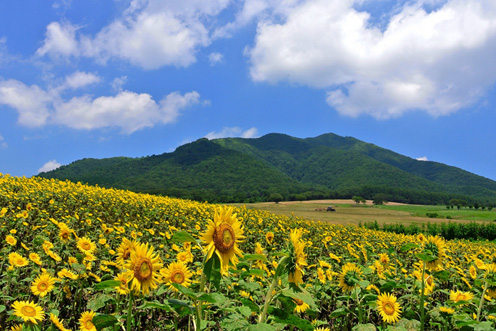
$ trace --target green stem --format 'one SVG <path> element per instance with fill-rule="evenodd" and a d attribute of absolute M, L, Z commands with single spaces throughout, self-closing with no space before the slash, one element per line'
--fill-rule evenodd
<path fill-rule="evenodd" d="M 424 305 L 424 299 L 425 281 L 425 277 L 426 263 L 427 262 L 423 261 L 423 268 L 422 272 L 421 289 L 420 304 L 421 322 L 421 331 L 424 331 L 425 316 Z"/>
<path fill-rule="evenodd" d="M 127 322 L 127 331 L 133 330 L 131 329 L 132 323 L 132 312 L 134 295 L 132 290 L 130 293 L 130 298 L 128 307 Z"/>
<path fill-rule="evenodd" d="M 484 299 L 488 284 L 486 279 L 484 286 L 483 292 L 481 297 L 480 302 L 477 313 L 477 322 L 479 322 L 481 314 L 484 301 Z"/>
<path fill-rule="evenodd" d="M 274 289 L 277 284 L 279 278 L 276 273 L 272 282 L 266 295 L 265 300 L 264 306 L 261 314 L 259 318 L 259 323 L 264 323 L 265 321 L 266 316 L 269 304 L 272 298 L 272 293 Z"/>
<path fill-rule="evenodd" d="M 359 297 L 358 293 L 358 289 L 359 288 L 355 287 L 356 298 L 357 304 L 358 313 L 359 323 L 362 324 L 363 320 L 362 312 Z"/>

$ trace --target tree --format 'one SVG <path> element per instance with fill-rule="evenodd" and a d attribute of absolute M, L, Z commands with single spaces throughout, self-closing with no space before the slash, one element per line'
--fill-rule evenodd
<path fill-rule="evenodd" d="M 387 199 L 388 201 L 387 195 L 383 193 L 377 193 L 373 198 L 373 204 L 376 205 L 382 205 L 388 202 Z"/>
<path fill-rule="evenodd" d="M 358 204 L 363 201 L 365 200 L 365 199 L 359 196 L 353 196 L 352 198 L 353 202 L 354 200 L 356 204 Z"/>
<path fill-rule="evenodd" d="M 269 201 L 273 201 L 273 202 L 277 203 L 281 201 L 283 201 L 283 196 L 279 193 L 271 193 L 269 197 Z"/>

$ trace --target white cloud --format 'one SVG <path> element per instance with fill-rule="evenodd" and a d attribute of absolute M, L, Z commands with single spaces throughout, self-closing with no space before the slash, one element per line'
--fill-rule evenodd
<path fill-rule="evenodd" d="M 192 92 L 182 95 L 177 92 L 171 93 L 162 99 L 160 103 L 156 103 L 149 94 L 143 93 L 139 94 L 128 91 L 123 91 L 116 95 L 108 97 L 104 96 L 93 99 L 89 96 L 77 97 L 73 98 L 67 102 L 55 106 L 56 110 L 53 121 L 76 129 L 92 129 L 106 127 L 120 127 L 123 133 L 129 134 L 146 127 L 151 127 L 160 123 L 165 124 L 170 123 L 175 121 L 179 115 L 181 110 L 199 102 L 199 94 L 196 92 Z"/>
<path fill-rule="evenodd" d="M 63 24 L 54 21 L 48 25 L 44 45 L 36 52 L 40 55 L 50 54 L 67 56 L 76 55 L 94 58 L 98 61 L 103 63 L 112 58 L 122 59 L 145 69 L 155 69 L 168 65 L 180 66 L 185 67 L 195 62 L 197 49 L 210 44 L 209 29 L 210 20 L 230 4 L 230 0 L 217 0 L 209 1 L 197 0 L 185 1 L 133 0 L 123 15 L 104 27 L 93 36 L 80 33 L 76 35 L 77 28 L 67 23 Z"/>
<path fill-rule="evenodd" d="M 45 38 L 43 46 L 36 51 L 36 55 L 43 56 L 47 54 L 54 56 L 62 55 L 67 56 L 77 55 L 79 52 L 78 47 L 79 45 L 76 39 L 76 32 L 77 28 L 68 23 L 51 22 L 47 27 L 46 38 Z"/>
<path fill-rule="evenodd" d="M 215 139 L 230 137 L 232 137 L 253 138 L 257 136 L 258 132 L 258 130 L 254 127 L 251 128 L 244 131 L 239 127 L 225 127 L 219 132 L 211 131 L 204 137 L 210 140 Z"/>
<path fill-rule="evenodd" d="M 421 161 L 428 161 L 428 158 L 425 156 L 421 157 L 416 158 L 416 160 Z"/>
<path fill-rule="evenodd" d="M 46 124 L 49 114 L 50 116 L 48 107 L 53 98 L 50 94 L 37 86 L 36 85 L 28 86 L 16 80 L 0 80 L 0 104 L 8 105 L 13 108 L 18 112 L 19 116 L 18 120 L 19 124 L 31 127 L 38 127 Z"/>
<path fill-rule="evenodd" d="M 181 111 L 200 102 L 200 95 L 195 91 L 183 94 L 176 92 L 170 93 L 158 102 L 154 101 L 151 95 L 144 93 L 139 94 L 131 91 L 121 91 L 113 96 L 101 96 L 96 98 L 86 95 L 65 100 L 59 95 L 61 88 L 59 87 L 46 91 L 35 85 L 27 86 L 21 82 L 14 80 L 0 81 L 0 104 L 5 104 L 15 109 L 19 115 L 19 124 L 33 127 L 48 124 L 59 124 L 78 129 L 94 129 L 106 127 L 119 127 L 123 133 L 130 134 L 138 130 L 158 124 L 165 124 L 173 122 L 180 116 Z M 81 86 L 90 81 L 94 81 L 94 78 L 74 79 L 73 86 Z"/>
<path fill-rule="evenodd" d="M 118 77 L 114 79 L 111 83 L 111 85 L 114 91 L 120 92 L 123 90 L 123 86 L 126 84 L 127 80 L 127 76 L 123 75 L 125 76 Z"/>
<path fill-rule="evenodd" d="M 209 55 L 209 62 L 211 66 L 213 66 L 222 62 L 223 60 L 223 56 L 222 54 L 217 52 L 214 52 Z"/>
<path fill-rule="evenodd" d="M 272 83 L 283 81 L 310 86 L 327 90 L 327 102 L 344 115 L 355 116 L 366 114 L 379 118 L 392 118 L 412 110 L 423 110 L 434 116 L 448 114 L 475 103 L 496 80 L 496 64 L 493 60 L 496 49 L 496 2 L 489 0 L 449 0 L 429 12 L 423 9 L 421 0 L 415 3 L 409 2 L 392 15 L 384 31 L 370 23 L 370 14 L 353 8 L 361 1 L 345 0 L 310 0 L 289 9 L 281 22 L 267 20 L 259 23 L 254 47 L 248 51 L 251 64 L 251 76 L 254 81 L 264 81 Z"/>
<path fill-rule="evenodd" d="M 55 160 L 51 160 L 47 162 L 39 169 L 38 168 L 38 173 L 51 171 L 52 170 L 59 168 L 62 165 Z"/>
<path fill-rule="evenodd" d="M 100 82 L 100 77 L 92 73 L 87 73 L 78 71 L 73 74 L 69 76 L 66 77 L 66 80 L 64 86 L 69 88 L 74 89 L 80 88 L 88 85 Z"/>

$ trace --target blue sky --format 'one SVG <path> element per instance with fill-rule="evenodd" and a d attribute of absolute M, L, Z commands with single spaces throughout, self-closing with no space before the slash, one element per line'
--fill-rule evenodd
<path fill-rule="evenodd" d="M 496 180 L 496 129 L 496 2 L 492 0 L 419 0 L 415 1 L 369 0 L 101 0 L 72 1 L 4 0 L 0 2 L 0 172 L 17 176 L 30 176 L 85 157 L 100 158 L 119 156 L 139 157 L 173 151 L 179 145 L 201 138 L 240 137 L 251 138 L 274 132 L 305 138 L 330 132 L 363 140 L 414 158 L 445 163 Z"/>

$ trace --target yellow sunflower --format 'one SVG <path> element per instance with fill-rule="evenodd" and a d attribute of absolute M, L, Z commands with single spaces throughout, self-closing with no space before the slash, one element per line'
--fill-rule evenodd
<path fill-rule="evenodd" d="M 361 280 L 362 271 L 356 264 L 352 263 L 346 263 L 342 268 L 341 272 L 339 275 L 339 285 L 344 292 L 351 292 L 357 285 L 357 281 Z"/>
<path fill-rule="evenodd" d="M 455 301 L 453 302 L 465 301 L 469 301 L 473 298 L 473 294 L 469 292 L 455 291 L 450 291 L 450 300 Z"/>
<path fill-rule="evenodd" d="M 14 246 L 16 245 L 17 241 L 12 235 L 7 235 L 5 241 L 6 239 L 6 241 L 9 245 Z"/>
<path fill-rule="evenodd" d="M 177 254 L 176 257 L 177 260 L 183 263 L 193 262 L 193 255 L 190 250 L 185 250 L 187 251 L 182 251 Z"/>
<path fill-rule="evenodd" d="M 288 281 L 297 285 L 302 284 L 304 271 L 303 270 L 304 266 L 308 265 L 306 259 L 306 255 L 304 251 L 305 243 L 301 240 L 302 230 L 300 229 L 295 229 L 290 232 L 291 252 L 290 257 L 291 261 L 288 265 L 289 274 L 288 275 Z"/>
<path fill-rule="evenodd" d="M 33 294 L 38 296 L 43 297 L 53 290 L 56 279 L 51 276 L 51 275 L 47 273 L 43 273 L 43 274 L 37 277 L 31 284 L 31 290 Z"/>
<path fill-rule="evenodd" d="M 70 240 L 72 231 L 63 223 L 59 223 L 59 238 L 63 243 L 66 243 Z M 62 224 L 64 225 L 60 225 L 60 224 Z"/>
<path fill-rule="evenodd" d="M 294 309 L 295 312 L 302 313 L 306 311 L 309 307 L 309 305 L 300 299 L 294 299 L 292 300 L 296 303 L 296 307 Z"/>
<path fill-rule="evenodd" d="M 456 311 L 454 309 L 449 307 L 442 306 L 439 308 L 441 313 L 452 314 Z"/>
<path fill-rule="evenodd" d="M 13 252 L 8 255 L 9 262 L 13 267 L 17 267 L 18 268 L 28 265 L 28 260 L 19 254 L 15 252 Z"/>
<path fill-rule="evenodd" d="M 215 251 L 221 262 L 221 268 L 223 272 L 227 272 L 230 261 L 234 266 L 239 262 L 237 255 L 242 257 L 242 251 L 238 248 L 238 244 L 245 238 L 243 235 L 244 231 L 241 223 L 237 218 L 237 214 L 233 214 L 233 210 L 232 207 L 227 208 L 219 207 L 215 212 L 213 221 L 209 221 L 208 228 L 201 238 L 204 243 L 207 244 L 206 250 L 207 254 L 207 260 L 209 260 Z"/>
<path fill-rule="evenodd" d="M 121 272 L 113 279 L 121 282 L 121 284 L 117 287 L 115 287 L 115 290 L 120 294 L 125 295 L 129 293 L 130 292 L 129 289 L 128 285 L 129 281 L 129 274 L 125 272 Z"/>
<path fill-rule="evenodd" d="M 81 318 L 79 319 L 80 329 L 82 331 L 96 331 L 96 327 L 94 325 L 92 321 L 94 316 L 96 315 L 95 312 L 91 311 L 86 311 L 81 314 Z"/>
<path fill-rule="evenodd" d="M 55 326 L 61 331 L 71 331 L 71 330 L 66 328 L 63 324 L 63 320 L 59 320 L 59 318 L 55 315 L 51 313 L 50 315 L 50 319 Z"/>
<path fill-rule="evenodd" d="M 377 308 L 382 318 L 386 323 L 390 323 L 392 324 L 396 323 L 399 319 L 401 311 L 401 307 L 397 301 L 397 297 L 392 294 L 386 293 L 378 296 L 377 304 Z"/>
<path fill-rule="evenodd" d="M 274 233 L 270 231 L 268 232 L 267 232 L 265 237 L 267 242 L 269 245 L 272 244 L 274 237 Z"/>
<path fill-rule="evenodd" d="M 169 284 L 169 288 L 174 291 L 178 291 L 177 290 L 172 283 L 176 283 L 181 285 L 187 287 L 191 284 L 191 280 L 192 274 L 189 270 L 187 266 L 181 262 L 172 262 L 167 268 L 161 269 L 161 273 L 164 279 L 164 283 Z"/>
<path fill-rule="evenodd" d="M 96 244 L 86 237 L 84 237 L 77 240 L 77 247 L 82 253 L 89 254 L 93 253 L 96 249 Z"/>
<path fill-rule="evenodd" d="M 38 253 L 33 252 L 29 254 L 29 259 L 35 263 L 36 264 L 40 266 L 42 265 L 41 258 Z"/>
<path fill-rule="evenodd" d="M 13 325 L 10 330 L 13 331 L 22 331 L 23 329 L 23 324 L 16 324 L 18 325 Z"/>
<path fill-rule="evenodd" d="M 121 265 L 123 265 L 128 262 L 132 252 L 136 250 L 137 242 L 135 241 L 131 241 L 127 238 L 123 238 L 123 239 L 117 250 L 117 258 L 116 262 Z"/>
<path fill-rule="evenodd" d="M 31 301 L 32 302 L 24 301 L 15 301 L 12 306 L 14 310 L 14 315 L 22 318 L 26 322 L 30 322 L 36 324 L 44 319 L 45 315 L 43 308 Z"/>
<path fill-rule="evenodd" d="M 469 273 L 471 278 L 473 279 L 477 278 L 477 270 L 475 266 L 471 265 L 469 269 Z"/>
<path fill-rule="evenodd" d="M 423 246 L 424 250 L 428 250 L 431 254 L 437 258 L 432 261 L 426 262 L 426 268 L 430 270 L 437 270 L 439 266 L 442 262 L 446 255 L 446 247 L 444 239 L 438 236 L 430 236 L 424 241 Z"/>
<path fill-rule="evenodd" d="M 141 292 L 146 295 L 151 289 L 155 289 L 158 285 L 159 281 L 159 271 L 163 265 L 159 256 L 155 253 L 153 253 L 154 248 L 147 243 L 136 244 L 136 250 L 131 252 L 130 260 L 124 266 L 129 270 L 127 274 L 131 282 L 131 288 L 136 291 Z"/>

